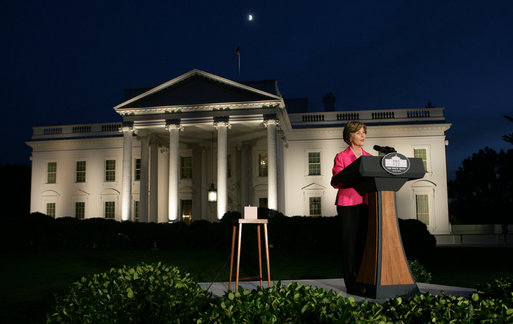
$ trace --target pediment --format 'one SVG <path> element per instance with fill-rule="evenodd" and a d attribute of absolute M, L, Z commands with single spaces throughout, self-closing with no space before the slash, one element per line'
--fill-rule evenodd
<path fill-rule="evenodd" d="M 313 191 L 313 190 L 317 191 L 321 190 L 325 190 L 326 188 L 326 187 L 316 183 L 312 183 L 306 186 L 301 188 L 303 190 Z"/>
<path fill-rule="evenodd" d="M 185 107 L 199 105 L 207 105 L 223 103 L 234 103 L 256 102 L 281 100 L 281 96 L 264 91 L 248 85 L 236 82 L 199 70 L 193 70 L 143 93 L 118 105 L 113 109 L 127 111 L 141 109 L 169 107 Z"/>

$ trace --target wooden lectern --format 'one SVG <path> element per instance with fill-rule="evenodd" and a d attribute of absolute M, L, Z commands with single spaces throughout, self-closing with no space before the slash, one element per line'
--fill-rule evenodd
<path fill-rule="evenodd" d="M 358 191 L 368 193 L 369 211 L 369 217 L 366 240 L 363 255 L 354 286 L 349 293 L 376 299 L 386 299 L 401 296 L 411 296 L 419 293 L 418 288 L 411 274 L 404 251 L 400 234 L 397 218 L 395 198 L 395 194 L 407 181 L 422 178 L 425 173 L 422 160 L 418 158 L 409 159 L 409 170 L 402 174 L 396 175 L 386 172 L 382 164 L 382 157 L 372 156 L 362 156 L 334 177 L 334 181 L 344 183 L 353 187 Z"/>

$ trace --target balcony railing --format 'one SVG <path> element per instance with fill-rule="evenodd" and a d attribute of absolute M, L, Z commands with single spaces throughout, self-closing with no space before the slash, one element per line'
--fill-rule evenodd
<path fill-rule="evenodd" d="M 342 125 L 351 120 L 356 120 L 370 124 L 405 123 L 428 122 L 436 122 L 445 121 L 444 112 L 444 108 L 415 108 L 397 109 L 375 110 L 346 111 L 340 112 L 323 112 L 301 113 L 289 114 L 289 119 L 293 127 L 309 127 Z"/>
<path fill-rule="evenodd" d="M 116 123 L 95 124 L 79 125 L 73 125 L 51 126 L 47 126 L 33 127 L 33 134 L 32 139 L 57 138 L 87 137 L 103 136 L 118 134 L 119 136 L 119 130 L 123 123 Z"/>

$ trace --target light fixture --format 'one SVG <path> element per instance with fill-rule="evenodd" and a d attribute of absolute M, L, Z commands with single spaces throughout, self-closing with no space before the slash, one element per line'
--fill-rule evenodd
<path fill-rule="evenodd" d="M 211 185 L 208 191 L 208 201 L 211 202 L 216 202 L 217 200 L 217 192 L 214 183 L 211 183 Z"/>
<path fill-rule="evenodd" d="M 208 190 L 208 202 L 216 202 L 217 200 L 217 191 L 215 186 L 213 182 L 214 162 L 214 152 L 213 154 L 214 148 L 213 144 L 214 138 L 214 134 L 212 131 L 212 140 L 211 149 L 212 161 L 211 159 L 212 171 L 211 175 L 212 179 L 212 182 L 209 189 Z"/>

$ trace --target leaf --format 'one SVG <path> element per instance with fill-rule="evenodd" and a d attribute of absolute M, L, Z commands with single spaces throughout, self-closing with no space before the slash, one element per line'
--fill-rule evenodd
<path fill-rule="evenodd" d="M 134 293 L 133 290 L 129 287 L 126 289 L 127 293 L 127 297 L 131 299 L 134 297 Z"/>
<path fill-rule="evenodd" d="M 477 302 L 479 299 L 479 295 L 477 293 L 473 293 L 471 297 L 474 302 Z"/>

